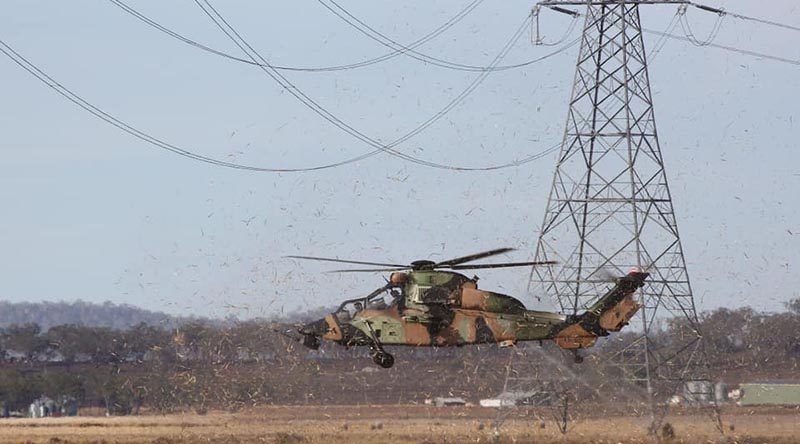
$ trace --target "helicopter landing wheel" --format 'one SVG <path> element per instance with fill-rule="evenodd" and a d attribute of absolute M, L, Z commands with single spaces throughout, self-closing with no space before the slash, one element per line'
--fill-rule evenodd
<path fill-rule="evenodd" d="M 302 344 L 307 347 L 313 350 L 317 350 L 319 349 L 321 344 L 320 343 L 319 337 L 318 337 L 314 335 L 304 335 L 302 340 Z"/>
<path fill-rule="evenodd" d="M 394 357 L 390 354 L 384 351 L 376 351 L 372 357 L 375 363 L 383 368 L 387 368 L 387 369 L 392 367 L 394 363 Z"/>
<path fill-rule="evenodd" d="M 584 359 L 584 357 L 579 354 L 577 350 L 574 350 L 574 363 L 579 364 L 583 363 Z"/>

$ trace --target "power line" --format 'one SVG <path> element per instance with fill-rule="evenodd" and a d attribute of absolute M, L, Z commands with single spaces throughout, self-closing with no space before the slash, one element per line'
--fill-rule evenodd
<path fill-rule="evenodd" d="M 0 51 L 21 67 L 53 90 L 90 113 L 129 134 L 155 146 L 194 160 L 228 168 L 264 172 L 298 172 L 322 170 L 354 163 L 388 150 L 393 146 L 416 135 L 459 103 L 485 78 L 519 38 L 530 17 L 529 15 L 525 22 L 487 69 L 466 89 L 443 109 L 414 130 L 392 144 L 379 147 L 375 150 L 343 161 L 307 168 L 273 168 L 245 165 L 207 157 L 179 147 L 152 136 L 120 120 L 88 102 L 55 80 L 30 62 L 0 39 Z M 410 162 L 430 167 L 461 171 L 488 171 L 517 166 L 539 159 L 559 149 L 560 144 L 513 162 L 485 167 L 462 167 L 425 161 L 394 150 L 394 155 Z M 795 65 L 800 65 L 800 60 L 790 59 L 733 47 L 709 43 L 708 46 L 753 56 L 765 58 Z M 663 37 L 692 42 L 692 38 L 646 29 L 642 29 L 647 33 L 659 35 Z M 552 53 L 519 65 L 524 66 L 546 59 L 567 49 L 577 43 L 577 39 L 568 45 Z M 266 68 L 276 69 L 262 58 L 263 63 L 252 61 L 248 63 Z M 280 84 L 290 92 L 298 89 L 288 82 L 288 85 Z M 163 28 L 164 32 L 183 40 L 179 34 L 169 32 L 168 28 Z M 746 18 L 785 27 L 789 26 L 750 18 Z M 373 139 L 362 140 L 370 144 L 381 144 Z M 258 53 L 243 41 L 259 58 Z M 253 56 L 240 46 L 251 58 Z M 120 0 L 109 0 L 116 4 Z M 741 18 L 745 16 L 730 14 Z M 234 34 L 241 38 L 231 27 Z M 206 1 L 209 7 L 213 10 L 210 4 Z M 249 62 L 244 59 L 238 59 L 245 62 Z M 207 51 L 212 48 L 204 47 Z M 229 37 L 234 38 L 226 32 Z"/>
<path fill-rule="evenodd" d="M 425 129 L 451 109 L 447 107 L 421 124 L 409 133 L 386 145 L 368 136 L 340 119 L 307 95 L 279 72 L 273 68 L 265 58 L 249 44 L 211 4 L 208 0 L 203 0 L 204 7 L 200 0 L 194 0 L 201 9 L 230 40 L 240 48 L 252 61 L 261 61 L 260 69 L 304 105 L 341 130 L 359 140 L 390 155 L 418 164 L 435 168 L 453 170 L 472 170 L 472 168 L 460 167 L 423 160 L 396 150 L 395 146 L 411 138 Z M 514 45 L 521 35 L 532 15 L 528 15 L 512 37 L 493 61 L 493 65 L 498 63 Z M 450 103 L 455 104 L 472 91 L 468 88 Z M 473 82 L 475 88 L 489 72 L 482 72 Z M 479 168 L 476 170 L 485 170 L 488 168 Z"/>
<path fill-rule="evenodd" d="M 648 54 L 648 60 L 651 65 L 655 59 L 660 53 L 667 41 L 667 38 L 663 35 L 658 38 L 653 46 L 653 50 Z M 679 23 L 682 13 L 679 9 L 673 17 L 665 29 L 664 34 L 670 34 Z"/>
<path fill-rule="evenodd" d="M 201 9 L 217 26 L 231 40 L 249 57 L 255 62 L 257 57 L 264 66 L 259 66 L 263 71 L 307 107 L 340 129 L 354 137 L 391 155 L 422 164 L 428 163 L 394 150 L 392 146 L 384 145 L 361 132 L 341 120 L 305 94 L 280 73 L 273 69 L 263 56 L 254 49 L 225 19 L 207 0 L 203 0 L 208 8 L 204 7 L 199 0 L 194 1 Z M 413 135 L 410 133 L 403 137 Z"/>
<path fill-rule="evenodd" d="M 120 0 L 108 0 L 113 4 L 128 14 L 148 25 L 164 33 L 185 43 L 210 53 L 239 62 L 259 66 L 259 62 L 238 57 L 226 52 L 213 48 L 189 38 L 166 27 Z M 347 64 L 324 67 L 301 67 L 274 65 L 272 67 L 279 70 L 306 72 L 329 72 L 353 69 L 364 67 L 379 63 L 393 58 L 404 53 L 407 49 L 400 48 L 383 55 L 370 59 L 358 62 Z M 460 21 L 485 0 L 474 0 L 461 11 L 446 22 L 429 33 L 409 44 L 408 49 L 416 48 L 434 39 Z"/>
<path fill-rule="evenodd" d="M 406 46 L 398 44 L 400 47 L 385 55 L 360 62 L 348 64 L 324 67 L 299 67 L 268 64 L 273 68 L 278 70 L 308 72 L 328 72 L 352 69 L 368 66 L 393 58 L 427 42 L 462 19 L 468 13 L 472 11 L 479 4 L 471 3 L 462 11 L 447 22 L 429 34 Z M 179 33 L 163 25 L 120 0 L 108 0 L 125 12 L 153 28 L 193 47 L 230 60 L 255 66 L 267 67 L 265 64 L 249 59 L 242 58 L 198 42 Z M 451 64 L 443 67 L 451 69 L 474 72 L 493 71 L 501 71 L 524 68 L 548 57 L 545 56 L 514 64 L 490 66 L 462 65 L 444 61 Z M 440 66 L 444 63 L 430 63 L 436 66 Z"/>
<path fill-rule="evenodd" d="M 201 155 L 169 143 L 148 134 L 111 115 L 90 103 L 54 79 L 20 54 L 2 40 L 0 40 L 0 51 L 18 65 L 53 90 L 91 114 L 100 119 L 137 138 L 157 147 L 191 159 L 223 167 L 249 171 L 282 173 L 315 171 L 332 168 L 360 161 L 380 152 L 379 150 L 340 162 L 306 168 L 271 168 L 246 165 L 225 161 Z"/>
<path fill-rule="evenodd" d="M 742 15 L 734 13 L 725 13 L 733 17 L 748 21 L 750 21 L 782 28 L 795 31 L 800 31 L 800 27 L 798 27 L 781 23 Z"/>
<path fill-rule="evenodd" d="M 782 57 L 739 48 L 725 45 L 717 44 L 710 42 L 701 46 L 712 47 L 755 57 L 763 58 L 794 65 L 800 66 L 800 60 Z M 653 35 L 663 36 L 667 38 L 689 42 L 696 45 L 695 40 L 687 36 L 687 37 L 666 33 L 645 28 L 642 28 L 643 32 Z"/>
<path fill-rule="evenodd" d="M 679 9 L 677 15 L 684 31 L 685 37 L 671 34 L 671 30 L 675 25 L 671 23 L 667 28 L 667 32 L 643 28 L 642 31 L 649 34 L 659 36 L 663 38 L 668 38 L 690 42 L 696 46 L 712 47 L 755 57 L 758 57 L 794 65 L 800 65 L 800 59 L 793 59 L 725 45 L 715 44 L 713 42 L 719 32 L 722 23 L 719 19 L 715 24 L 708 40 L 702 42 L 696 38 L 685 18 L 685 9 Z M 690 4 L 703 10 L 719 14 L 721 18 L 725 14 L 739 18 L 782 27 L 795 30 L 800 30 L 800 29 L 793 26 L 745 16 L 740 14 L 730 13 L 723 10 L 709 7 L 689 2 L 684 4 Z M 582 15 L 581 13 L 561 8 L 557 9 L 550 7 L 556 11 L 571 15 L 575 17 Z"/>
<path fill-rule="evenodd" d="M 166 150 L 187 158 L 213 165 L 233 169 L 257 172 L 286 173 L 319 171 L 351 164 L 366 159 L 382 152 L 381 150 L 376 150 L 343 161 L 311 167 L 301 168 L 277 168 L 254 166 L 225 161 L 202 155 L 180 147 L 153 136 L 126 123 L 87 101 L 50 76 L 15 50 L 0 38 L 0 51 L 15 63 L 44 84 L 71 102 L 103 121 L 137 138 L 158 148 Z M 560 147 L 560 143 L 540 152 L 530 155 L 518 160 L 499 165 L 481 168 L 453 167 L 452 170 L 465 171 L 488 171 L 514 167 L 540 159 L 556 151 Z"/>
<path fill-rule="evenodd" d="M 719 14 L 717 19 L 709 34 L 705 40 L 701 40 L 697 38 L 685 13 L 685 5 L 681 5 L 679 8 L 680 23 L 684 33 L 696 46 L 707 46 L 715 40 L 721 29 L 725 14 Z"/>
<path fill-rule="evenodd" d="M 231 58 L 259 67 L 307 106 L 327 119 L 327 117 L 313 108 L 318 105 L 295 87 L 288 79 L 276 72 L 270 72 L 266 69 L 279 69 L 269 63 L 250 47 L 251 52 L 241 45 L 230 33 L 226 33 L 251 60 L 243 59 L 218 51 L 196 42 L 160 25 L 137 11 L 132 9 L 120 0 L 109 0 L 114 4 L 153 27 L 187 44 L 227 58 Z M 440 110 L 402 137 L 385 146 L 390 149 L 420 133 L 440 119 L 464 100 L 480 85 L 493 70 L 491 65 L 485 70 L 459 94 Z M 411 162 L 434 168 L 464 171 L 483 171 L 509 167 L 518 165 L 514 162 L 484 167 L 466 167 L 430 162 L 392 150 L 395 155 Z M 526 66 L 549 58 L 564 51 L 578 43 L 578 38 L 564 47 L 522 64 Z M 499 62 L 517 41 L 520 37 L 516 34 L 509 41 L 493 63 Z M 367 143 L 381 151 L 385 151 L 382 144 L 376 140 L 370 138 L 354 129 L 351 130 L 371 140 Z M 213 21 L 214 17 L 202 5 L 198 4 Z M 331 122 L 350 134 L 350 129 L 342 128 L 339 123 Z M 321 107 L 324 113 L 328 113 L 333 119 L 337 120 L 334 115 Z M 214 23 L 225 32 L 219 20 Z M 209 8 L 213 10 L 209 3 Z"/>
<path fill-rule="evenodd" d="M 715 8 L 700 4 L 694 3 L 688 3 L 699 9 L 710 12 L 716 13 L 720 15 L 728 15 L 739 19 L 782 28 L 795 31 L 800 31 L 800 27 L 769 20 L 748 16 L 741 14 L 730 12 L 720 8 Z"/>
<path fill-rule="evenodd" d="M 465 71 L 474 71 L 481 72 L 489 70 L 494 71 L 501 71 L 520 68 L 529 65 L 536 61 L 530 61 L 508 65 L 500 65 L 480 66 L 458 63 L 424 54 L 400 43 L 387 36 L 369 25 L 355 16 L 346 9 L 333 0 L 328 0 L 333 6 L 329 5 L 325 0 L 317 0 L 320 4 L 349 25 L 371 39 L 390 49 L 402 51 L 404 55 L 432 65 L 450 69 Z M 566 39 L 566 34 L 562 40 Z"/>

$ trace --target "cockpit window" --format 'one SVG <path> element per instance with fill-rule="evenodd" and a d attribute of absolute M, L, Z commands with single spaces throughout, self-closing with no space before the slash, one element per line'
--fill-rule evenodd
<path fill-rule="evenodd" d="M 392 296 L 384 293 L 384 294 L 369 301 L 366 308 L 373 310 L 381 310 L 390 307 L 393 302 Z"/>
<path fill-rule="evenodd" d="M 413 285 L 408 286 L 408 296 L 411 301 L 415 303 L 423 303 L 422 297 L 426 291 L 430 288 L 429 286 Z"/>
<path fill-rule="evenodd" d="M 422 296 L 423 301 L 426 303 L 446 303 L 448 299 L 449 293 L 450 293 L 447 288 L 436 286 L 437 287 L 432 287 L 426 290 Z"/>
<path fill-rule="evenodd" d="M 341 321 L 345 321 L 351 319 L 357 314 L 365 309 L 374 310 L 382 310 L 398 304 L 400 297 L 400 293 L 395 289 L 388 290 L 384 287 L 375 291 L 366 297 L 347 300 L 341 303 L 340 307 L 333 313 Z"/>

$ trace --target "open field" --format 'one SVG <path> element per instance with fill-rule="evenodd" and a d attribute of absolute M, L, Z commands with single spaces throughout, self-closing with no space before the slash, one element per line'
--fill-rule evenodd
<path fill-rule="evenodd" d="M 92 417 L 1 420 L 0 425 L 0 443 L 143 443 L 169 444 L 174 443 L 337 443 L 437 443 L 492 442 L 491 424 L 496 414 L 496 410 L 473 407 L 438 408 L 423 406 L 275 406 L 234 413 L 213 412 L 206 415 L 148 415 L 136 417 Z M 704 415 L 687 413 L 667 418 L 675 431 L 674 443 L 718 442 L 757 443 L 800 443 L 800 412 L 796 409 L 755 409 L 737 408 L 724 411 L 726 438 L 720 438 L 712 423 Z M 648 422 L 647 417 L 627 417 L 577 413 L 566 442 L 575 443 L 629 443 L 648 442 L 645 432 Z M 561 443 L 565 441 L 551 419 L 552 410 L 529 410 L 526 418 L 511 418 L 501 428 L 501 442 Z"/>

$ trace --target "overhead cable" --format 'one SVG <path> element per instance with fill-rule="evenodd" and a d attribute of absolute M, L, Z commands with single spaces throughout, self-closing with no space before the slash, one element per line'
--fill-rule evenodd
<path fill-rule="evenodd" d="M 228 168 L 260 172 L 288 173 L 293 172 L 303 172 L 328 169 L 360 161 L 380 152 L 380 150 L 343 161 L 319 166 L 304 168 L 274 168 L 253 166 L 229 162 L 205 156 L 179 147 L 152 136 L 107 113 L 101 109 L 93 105 L 51 77 L 12 48 L 2 40 L 0 40 L 0 51 L 14 62 L 43 83 L 67 99 L 98 118 L 137 138 L 157 147 L 194 160 Z"/>
<path fill-rule="evenodd" d="M 800 60 L 777 56 L 730 46 L 712 43 L 709 43 L 702 46 L 715 48 L 760 58 L 767 59 L 784 63 L 800 66 Z M 692 38 L 662 32 L 644 28 L 641 31 L 654 35 L 664 36 L 671 39 L 680 40 L 696 44 Z"/>
<path fill-rule="evenodd" d="M 473 2 L 450 20 L 429 34 L 406 46 L 400 45 L 389 53 L 375 58 L 353 63 L 323 67 L 301 67 L 271 64 L 271 68 L 287 71 L 312 72 L 331 72 L 366 67 L 398 56 L 429 41 L 459 21 L 480 4 Z M 234 61 L 256 66 L 265 66 L 261 63 L 250 59 L 239 57 L 229 53 L 198 42 L 163 25 L 120 0 L 108 0 L 125 12 L 151 27 L 197 49 Z M 457 70 L 474 72 L 493 71 L 502 71 L 523 68 L 544 59 L 540 57 L 526 61 L 512 64 L 491 66 L 461 65 L 452 63 L 443 67 Z M 565 40 L 569 33 L 569 29 L 561 40 Z M 435 66 L 441 66 L 443 63 L 429 63 Z"/>
<path fill-rule="evenodd" d="M 669 24 L 667 33 L 665 32 L 642 28 L 642 31 L 654 35 L 689 42 L 697 46 L 707 46 L 747 55 L 795 65 L 800 65 L 800 60 L 767 54 L 755 51 L 743 49 L 731 46 L 715 44 L 710 41 L 703 42 L 697 39 L 689 26 L 684 27 L 685 37 L 672 34 L 668 31 L 675 25 Z M 729 15 L 743 20 L 747 20 L 783 28 L 791 30 L 800 31 L 799 27 L 725 11 L 724 9 L 714 8 L 699 4 L 690 2 L 685 3 L 703 10 L 715 13 L 721 16 L 725 15 Z M 547 7 L 574 16 L 582 15 L 582 13 L 562 8 Z M 710 40 L 713 40 L 718 32 L 721 21 L 718 20 L 713 29 Z M 685 10 L 679 9 L 678 13 L 679 17 L 684 15 Z M 684 25 L 683 20 L 680 24 Z M 688 21 L 684 24 L 688 25 Z"/>
<path fill-rule="evenodd" d="M 531 61 L 508 65 L 491 64 L 490 66 L 480 66 L 458 63 L 435 57 L 419 52 L 396 41 L 372 27 L 348 11 L 334 0 L 316 0 L 323 6 L 352 27 L 371 39 L 390 49 L 402 51 L 404 55 L 432 65 L 455 70 L 484 72 L 488 70 L 493 71 L 502 71 L 524 67 L 535 62 Z M 567 35 L 561 40 L 566 40 Z M 532 14 L 527 17 L 530 19 Z"/>
<path fill-rule="evenodd" d="M 388 144 L 384 144 L 377 140 L 372 138 L 343 121 L 311 98 L 278 71 L 274 69 L 264 57 L 249 44 L 211 4 L 208 0 L 195 0 L 195 2 L 220 30 L 249 57 L 254 61 L 261 61 L 260 69 L 304 105 L 329 122 L 346 133 L 363 142 L 390 155 L 421 165 L 435 168 L 453 170 L 485 170 L 496 169 L 500 166 L 481 168 L 474 168 L 460 167 L 423 160 L 394 149 L 394 147 L 421 132 L 451 109 L 449 105 L 410 132 Z M 528 15 L 512 37 L 491 63 L 497 64 L 516 43 L 526 28 L 532 15 Z M 471 92 L 470 87 L 476 87 L 489 72 L 488 71 L 477 77 L 469 87 L 450 103 L 455 104 Z"/>
<path fill-rule="evenodd" d="M 158 24 L 129 7 L 119 0 L 110 0 L 116 5 L 127 11 L 146 23 L 185 43 L 221 56 L 245 62 L 260 68 L 294 96 L 322 116 L 346 132 L 354 131 L 367 139 L 358 138 L 374 147 L 379 151 L 386 151 L 381 143 L 366 136 L 354 129 L 344 128 L 337 123 L 334 116 L 315 103 L 298 89 L 288 79 L 273 70 L 278 70 L 250 47 L 250 51 L 244 46 L 230 33 L 225 30 L 220 20 L 216 20 L 210 14 L 211 4 L 208 11 L 198 3 L 203 10 L 251 60 L 242 59 L 213 49 L 190 40 Z M 493 70 L 493 65 L 484 70 L 459 94 L 441 109 L 408 133 L 385 146 L 390 153 L 402 158 L 407 161 L 434 168 L 464 171 L 486 171 L 515 166 L 519 163 L 513 162 L 483 167 L 473 167 L 457 166 L 426 161 L 410 155 L 406 155 L 391 149 L 423 131 L 443 117 L 468 97 L 486 78 Z M 547 59 L 568 49 L 578 43 L 579 39 L 575 40 L 561 48 L 539 57 L 517 65 L 526 66 Z M 509 41 L 493 62 L 495 64 L 502 60 L 519 38 L 519 31 Z M 524 28 L 525 24 L 530 18 L 529 16 L 520 28 Z M 317 111 L 313 108 L 318 106 L 323 113 Z M 325 114 L 330 114 L 331 120 Z M 373 151 L 370 155 L 377 154 Z"/>
<path fill-rule="evenodd" d="M 653 48 L 648 55 L 648 63 L 652 63 L 655 59 L 660 53 L 666 43 L 667 39 L 666 35 L 671 34 L 674 29 L 678 24 L 680 20 L 681 13 L 679 9 L 676 13 L 671 20 L 662 35 L 658 38 L 653 46 Z"/>
<path fill-rule="evenodd" d="M 679 8 L 680 22 L 682 28 L 685 35 L 689 38 L 691 42 L 697 46 L 707 46 L 715 40 L 721 29 L 723 21 L 726 15 L 724 14 L 719 14 L 715 23 L 706 39 L 702 40 L 698 39 L 692 28 L 685 11 L 686 6 L 682 4 Z"/>
<path fill-rule="evenodd" d="M 120 0 L 109 0 L 111 3 L 142 22 L 164 33 L 185 43 L 211 53 L 239 62 L 259 66 L 259 62 L 235 56 L 226 52 L 213 48 L 189 38 L 166 27 Z M 407 49 L 398 48 L 384 55 L 354 63 L 322 67 L 306 67 L 284 66 L 275 64 L 271 65 L 277 70 L 308 72 L 329 72 L 353 69 L 370 66 L 396 57 L 404 53 Z M 424 36 L 409 44 L 406 48 L 411 49 L 416 48 L 434 39 L 460 21 L 485 0 L 474 0 L 446 22 Z"/>
<path fill-rule="evenodd" d="M 167 142 L 138 129 L 119 119 L 87 101 L 50 76 L 0 39 L 0 51 L 15 63 L 44 84 L 68 100 L 96 117 L 117 128 L 137 138 L 158 148 L 166 150 L 190 159 L 221 167 L 256 172 L 283 173 L 309 172 L 335 168 L 360 161 L 383 152 L 379 149 L 343 161 L 310 167 L 300 168 L 279 168 L 248 165 L 225 161 L 202 155 Z M 472 171 L 484 171 L 495 170 L 518 166 L 544 157 L 554 152 L 560 145 L 555 145 L 545 150 L 508 163 L 482 168 L 464 168 L 454 167 L 455 170 Z"/>
<path fill-rule="evenodd" d="M 694 3 L 690 3 L 691 5 L 703 10 L 716 13 L 720 15 L 726 15 L 743 20 L 755 22 L 763 24 L 782 28 L 795 31 L 800 31 L 800 27 L 754 17 L 752 17 L 741 14 L 730 12 L 724 9 L 709 7 L 705 5 Z"/>

